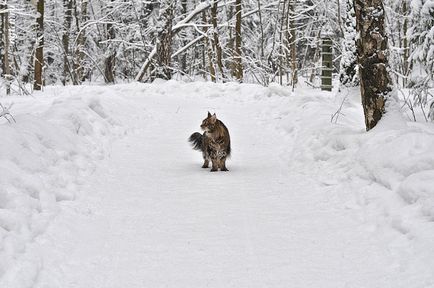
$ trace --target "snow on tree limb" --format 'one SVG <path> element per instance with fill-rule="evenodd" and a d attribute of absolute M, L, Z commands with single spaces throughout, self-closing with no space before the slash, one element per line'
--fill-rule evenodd
<path fill-rule="evenodd" d="M 172 33 L 175 34 L 179 32 L 182 28 L 189 27 L 193 27 L 197 30 L 198 25 L 189 23 L 196 16 L 216 3 L 220 2 L 222 0 L 212 1 L 204 2 L 200 4 L 187 16 L 172 27 Z M 149 66 L 153 57 L 156 55 L 156 44 L 141 67 L 139 72 L 135 78 L 136 81 L 140 81 L 142 80 L 146 70 Z M 196 38 L 192 40 L 183 47 L 182 47 L 170 56 L 173 58 L 185 51 L 196 43 L 207 37 L 207 36 L 200 32 L 201 35 Z M 260 11 L 259 7 L 248 12 L 242 14 L 242 18 L 248 17 Z M 279 1 L 274 1 L 262 7 L 262 9 L 270 8 L 279 4 Z M 236 19 L 232 19 L 228 21 L 217 26 L 222 27 L 229 26 Z M 231 1 L 225 4 L 231 3 L 235 3 L 235 1 Z"/>
<path fill-rule="evenodd" d="M 15 121 L 16 122 L 14 118 L 10 112 L 10 109 L 13 105 L 13 103 L 11 104 L 7 107 L 3 106 L 0 102 L 0 107 L 2 110 L 0 112 L 0 118 L 4 117 L 9 123 L 13 122 L 10 120 L 12 119 L 14 123 Z"/>
<path fill-rule="evenodd" d="M 190 26 L 192 25 L 187 25 L 192 19 L 203 11 L 209 8 L 215 3 L 217 3 L 221 1 L 222 0 L 217 0 L 213 1 L 209 1 L 201 3 L 183 19 L 176 24 L 172 26 L 172 33 L 173 35 L 177 33 L 184 27 Z M 152 59 L 156 54 L 157 50 L 157 45 L 155 44 L 152 51 L 151 52 L 142 66 L 138 74 L 136 75 L 135 80 L 137 81 L 141 81 L 144 75 L 146 70 L 149 66 L 150 63 Z"/>

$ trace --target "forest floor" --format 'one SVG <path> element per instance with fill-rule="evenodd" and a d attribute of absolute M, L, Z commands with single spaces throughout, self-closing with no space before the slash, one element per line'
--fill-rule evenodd
<path fill-rule="evenodd" d="M 368 287 L 419 288 L 434 287 L 434 154 L 434 124 L 408 122 L 397 113 L 389 113 L 379 127 L 368 133 L 364 132 L 362 112 L 356 89 L 339 94 L 300 88 L 293 93 L 287 88 L 272 84 L 267 88 L 254 85 L 168 82 L 148 84 L 128 84 L 111 86 L 51 87 L 34 98 L 2 98 L 2 103 L 14 102 L 13 111 L 17 124 L 1 123 L 0 165 L 0 288 L 55 288 L 232 287 L 355 288 Z M 197 131 L 207 111 L 215 112 L 230 130 L 233 154 L 227 163 L 229 171 L 212 173 L 202 167 L 201 153 L 192 150 L 187 141 L 190 134 Z M 330 120 L 342 104 L 342 114 Z"/>

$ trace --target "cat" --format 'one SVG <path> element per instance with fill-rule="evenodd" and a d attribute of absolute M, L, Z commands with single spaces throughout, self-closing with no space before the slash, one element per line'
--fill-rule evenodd
<path fill-rule="evenodd" d="M 215 113 L 212 116 L 209 111 L 206 119 L 205 117 L 200 126 L 204 133 L 195 132 L 190 136 L 189 141 L 192 145 L 193 149 L 202 151 L 204 162 L 202 168 L 208 168 L 210 160 L 212 163 L 211 173 L 219 170 L 224 171 L 228 171 L 225 161 L 231 155 L 231 147 L 229 131 L 222 121 L 218 120 Z"/>

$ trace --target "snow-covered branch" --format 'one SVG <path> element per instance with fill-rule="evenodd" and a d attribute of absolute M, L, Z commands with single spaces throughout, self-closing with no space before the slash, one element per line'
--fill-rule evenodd
<path fill-rule="evenodd" d="M 11 119 L 12 120 L 14 121 L 12 122 L 16 122 L 14 118 L 10 112 L 10 108 L 14 105 L 13 104 L 12 102 L 8 107 L 3 106 L 0 102 L 0 106 L 1 110 L 0 113 L 0 118 L 4 118 L 10 123 L 12 123 Z"/>

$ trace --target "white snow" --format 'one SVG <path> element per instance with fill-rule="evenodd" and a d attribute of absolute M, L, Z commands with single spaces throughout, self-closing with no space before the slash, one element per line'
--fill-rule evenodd
<path fill-rule="evenodd" d="M 302 87 L 293 92 L 274 83 L 267 88 L 248 84 L 157 81 L 152 84 L 129 84 L 108 86 L 51 87 L 31 98 L 0 98 L 4 106 L 14 103 L 11 112 L 18 123 L 10 123 L 0 117 L 0 287 L 14 288 L 173 287 L 378 287 L 411 288 L 434 287 L 434 153 L 434 124 L 408 122 L 396 111 L 391 111 L 374 130 L 365 133 L 358 90 L 346 90 L 338 95 Z M 233 155 L 227 164 L 230 171 L 213 173 L 201 168 L 201 155 L 189 147 L 187 139 L 199 126 L 207 111 L 215 112 L 230 130 L 233 146 Z M 346 99 L 336 123 L 331 118 L 346 95 Z"/>

